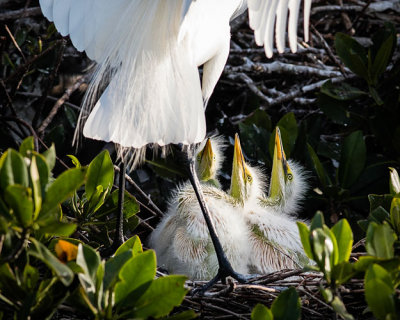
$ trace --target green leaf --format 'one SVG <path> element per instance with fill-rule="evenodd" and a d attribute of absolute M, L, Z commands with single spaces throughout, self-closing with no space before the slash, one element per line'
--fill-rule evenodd
<path fill-rule="evenodd" d="M 390 210 L 391 204 L 393 197 L 393 195 L 385 194 L 387 195 L 381 195 L 371 194 L 367 196 L 370 204 L 370 212 L 374 211 L 374 210 L 380 206 L 384 208 L 388 213 Z"/>
<path fill-rule="evenodd" d="M 150 286 L 135 304 L 135 311 L 134 313 L 137 318 L 147 318 L 152 317 L 157 318 L 168 315 L 172 311 L 174 307 L 179 306 L 182 302 L 187 292 L 187 290 L 183 287 L 187 278 L 184 276 L 173 275 L 156 279 L 152 282 Z"/>
<path fill-rule="evenodd" d="M 82 166 L 80 162 L 77 157 L 76 157 L 73 155 L 67 155 L 67 158 L 68 156 L 71 160 L 73 164 L 76 168 L 81 168 Z"/>
<path fill-rule="evenodd" d="M 390 219 L 390 213 L 386 211 L 383 207 L 380 206 L 378 207 L 372 211 L 368 217 L 369 220 L 372 221 L 379 223 L 383 223 L 385 221 Z"/>
<path fill-rule="evenodd" d="M 87 181 L 85 186 L 85 190 L 87 198 L 90 199 L 96 190 L 99 185 L 103 187 L 103 190 L 111 189 L 114 181 L 114 169 L 112 161 L 109 154 L 107 150 L 105 150 L 95 157 L 89 165 L 87 175 Z"/>
<path fill-rule="evenodd" d="M 318 228 L 323 228 L 324 223 L 324 219 L 323 215 L 321 211 L 317 211 L 313 218 L 311 222 L 310 228 L 310 232 L 311 231 Z"/>
<path fill-rule="evenodd" d="M 34 137 L 32 136 L 29 137 L 23 140 L 20 146 L 19 151 L 20 154 L 25 157 L 30 158 L 30 156 L 34 150 Z"/>
<path fill-rule="evenodd" d="M 270 309 L 263 305 L 259 303 L 253 308 L 251 315 L 251 320 L 272 320 L 274 319 L 272 313 Z"/>
<path fill-rule="evenodd" d="M 129 239 L 120 246 L 115 253 L 115 256 L 119 256 L 118 255 L 130 250 L 132 251 L 131 255 L 136 256 L 143 252 L 142 244 L 141 243 L 140 238 L 136 235 Z"/>
<path fill-rule="evenodd" d="M 156 259 L 154 251 L 150 250 L 136 256 L 127 261 L 121 269 L 119 274 L 120 282 L 118 282 L 115 288 L 115 303 L 117 304 L 124 300 L 130 293 L 140 286 L 148 282 L 150 282 L 154 279 L 156 272 Z"/>
<path fill-rule="evenodd" d="M 34 152 L 33 151 L 32 158 L 34 157 L 35 159 L 38 172 L 40 181 L 40 184 L 42 191 L 43 194 L 45 190 L 49 181 L 49 178 L 51 175 L 50 169 L 49 169 L 46 158 L 42 155 L 38 153 Z"/>
<path fill-rule="evenodd" d="M 51 147 L 42 153 L 42 154 L 46 161 L 47 166 L 50 172 L 54 169 L 56 161 L 56 152 L 54 143 L 52 143 Z"/>
<path fill-rule="evenodd" d="M 367 81 L 369 80 L 367 66 L 367 56 L 366 51 L 363 46 L 351 37 L 343 33 L 337 33 L 335 37 L 335 45 L 336 51 L 339 56 L 345 65 L 352 71 L 359 76 L 363 78 Z"/>
<path fill-rule="evenodd" d="M 29 184 L 29 180 L 28 171 L 27 167 L 23 158 L 19 153 L 12 149 L 8 149 L 2 156 L 0 159 L 1 168 L 0 169 L 0 186 L 3 191 L 10 185 L 18 184 L 28 188 Z"/>
<path fill-rule="evenodd" d="M 314 150 L 311 146 L 310 144 L 307 144 L 308 151 L 313 164 L 314 169 L 316 173 L 323 188 L 326 188 L 326 186 L 331 184 L 331 182 L 328 175 L 327 175 L 325 170 L 317 155 Z"/>
<path fill-rule="evenodd" d="M 382 44 L 378 51 L 372 64 L 372 66 L 370 72 L 371 76 L 372 84 L 375 85 L 378 83 L 379 76 L 385 71 L 390 61 L 394 41 L 393 40 L 395 36 L 393 34 L 385 40 Z"/>
<path fill-rule="evenodd" d="M 267 112 L 258 108 L 252 114 L 252 115 L 247 117 L 243 123 L 247 125 L 255 125 L 258 127 L 263 128 L 268 131 L 272 131 L 272 122 L 270 117 Z"/>
<path fill-rule="evenodd" d="M 319 228 L 311 231 L 310 240 L 312 248 L 314 259 L 322 272 L 323 272 L 328 283 L 330 283 L 331 279 L 331 272 L 334 265 L 334 249 L 335 251 L 334 240 L 326 230 Z"/>
<path fill-rule="evenodd" d="M 32 156 L 30 168 L 30 174 L 33 192 L 34 211 L 33 218 L 35 220 L 36 220 L 41 209 L 42 199 L 42 192 L 40 182 L 40 178 L 39 171 L 37 165 L 36 156 Z"/>
<path fill-rule="evenodd" d="M 346 282 L 352 278 L 355 274 L 355 272 L 352 264 L 346 261 L 347 262 L 342 262 L 334 266 L 332 272 L 332 279 L 338 284 L 342 284 Z"/>
<path fill-rule="evenodd" d="M 340 183 L 343 188 L 347 189 L 353 185 L 357 180 L 361 174 L 364 168 L 366 161 L 366 146 L 363 137 L 362 131 L 355 131 L 345 138 L 342 149 L 340 163 L 338 172 L 338 176 Z"/>
<path fill-rule="evenodd" d="M 365 278 L 365 297 L 369 307 L 377 319 L 392 319 L 387 315 L 396 315 L 396 311 L 394 297 L 394 290 L 389 273 L 383 268 L 376 264 L 372 264 L 369 268 L 366 273 Z"/>
<path fill-rule="evenodd" d="M 126 251 L 120 254 L 113 257 L 112 257 L 106 262 L 105 267 L 105 273 L 103 281 L 103 284 L 104 290 L 108 290 L 108 288 L 112 286 L 118 281 L 118 277 L 120 270 L 127 261 L 132 258 L 132 251 Z"/>
<path fill-rule="evenodd" d="M 84 183 L 86 176 L 86 168 L 73 168 L 75 169 L 70 169 L 62 173 L 49 187 L 46 194 L 46 197 L 42 205 L 42 209 L 40 214 L 40 218 L 44 218 L 48 215 L 54 210 L 63 202 L 72 196 L 75 191 Z"/>
<path fill-rule="evenodd" d="M 342 219 L 333 226 L 332 231 L 336 238 L 338 246 L 338 263 L 342 262 L 346 262 L 349 260 L 352 249 L 353 239 L 353 234 L 350 226 L 346 219 Z"/>
<path fill-rule="evenodd" d="M 396 234 L 400 234 L 400 199 L 399 197 L 395 197 L 392 201 L 390 212 L 390 220 L 394 230 L 398 233 Z"/>
<path fill-rule="evenodd" d="M 12 210 L 14 214 L 19 222 L 24 227 L 28 227 L 32 222 L 33 210 L 32 193 L 31 189 L 20 185 L 11 185 L 6 188 L 5 193 L 5 197 L 6 201 Z"/>
<path fill-rule="evenodd" d="M 300 319 L 301 315 L 301 304 L 299 296 L 295 288 L 291 287 L 281 293 L 273 302 L 271 308 L 274 320 L 295 320 Z"/>
<path fill-rule="evenodd" d="M 391 259 L 394 255 L 394 251 L 393 244 L 397 238 L 395 234 L 388 224 L 386 223 L 379 225 L 374 222 L 371 222 L 368 228 L 366 238 L 366 247 L 368 254 L 369 254 L 378 258 L 387 259 Z"/>
<path fill-rule="evenodd" d="M 355 87 L 353 87 L 347 83 L 346 82 L 342 82 L 337 84 L 333 84 L 331 80 L 327 80 L 322 86 L 321 89 L 321 93 L 322 93 L 336 100 L 343 101 L 353 100 L 363 95 L 366 95 L 366 92 L 362 91 L 359 89 Z"/>
<path fill-rule="evenodd" d="M 393 196 L 400 193 L 400 180 L 399 175 L 396 169 L 389 167 L 390 173 L 390 192 Z"/>
<path fill-rule="evenodd" d="M 348 320 L 354 320 L 354 318 L 351 314 L 347 312 L 346 308 L 342 300 L 337 296 L 335 296 L 332 301 L 331 304 L 331 305 L 337 314 L 339 314 L 343 319 Z"/>
<path fill-rule="evenodd" d="M 33 238 L 29 238 L 32 244 L 28 250 L 28 254 L 40 260 L 48 266 L 57 276 L 60 280 L 65 286 L 68 286 L 73 282 L 74 274 L 69 267 L 61 262 L 42 244 Z"/>
<path fill-rule="evenodd" d="M 49 222 L 48 220 L 43 226 L 41 226 L 39 230 L 38 229 L 39 234 L 49 236 L 68 237 L 72 235 L 75 231 L 77 227 L 77 225 L 75 224 L 63 222 L 57 220 Z"/>
<path fill-rule="evenodd" d="M 91 287 L 94 293 L 96 284 L 96 278 L 99 266 L 101 262 L 100 256 L 98 254 L 94 249 L 86 245 L 78 244 L 78 252 L 76 260 L 77 265 L 78 265 L 83 269 L 84 280 L 90 283 Z M 81 276 L 82 274 L 78 275 Z"/>
<path fill-rule="evenodd" d="M 297 224 L 301 241 L 303 246 L 304 251 L 309 259 L 314 259 L 311 247 L 310 240 L 310 231 L 308 227 L 305 223 L 301 222 L 297 222 Z"/>

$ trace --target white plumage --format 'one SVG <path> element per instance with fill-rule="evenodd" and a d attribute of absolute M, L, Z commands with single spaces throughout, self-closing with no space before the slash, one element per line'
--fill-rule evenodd
<path fill-rule="evenodd" d="M 121 148 L 140 148 L 148 144 L 163 146 L 172 143 L 192 144 L 203 140 L 206 132 L 204 114 L 204 107 L 212 92 L 224 67 L 229 53 L 230 31 L 229 21 L 249 6 L 250 26 L 255 29 L 256 43 L 264 46 L 268 57 L 272 57 L 273 28 L 276 24 L 276 40 L 278 51 L 282 52 L 284 48 L 286 24 L 289 10 L 289 43 L 292 51 L 296 51 L 297 41 L 296 32 L 300 0 L 103 0 L 39 0 L 44 16 L 53 22 L 62 35 L 69 35 L 76 49 L 87 52 L 88 57 L 96 61 L 98 66 L 85 98 L 78 125 L 86 137 L 118 143 Z M 311 0 L 304 0 L 304 17 L 305 34 L 307 38 Z M 197 67 L 204 64 L 201 85 Z M 135 163 L 140 157 L 141 153 L 136 153 Z M 104 92 L 99 91 L 109 82 Z"/>
<path fill-rule="evenodd" d="M 209 233 L 192 186 L 187 182 L 176 189 L 171 198 L 166 215 L 150 236 L 149 245 L 156 251 L 158 264 L 164 267 L 171 273 L 185 274 L 194 280 L 208 280 L 214 277 L 218 270 L 218 261 Z M 216 178 L 221 162 L 221 141 L 213 138 L 211 153 L 207 153 L 212 160 L 215 155 L 213 175 L 204 179 L 203 171 L 197 172 L 201 181 L 201 185 L 208 208 L 217 233 L 225 253 L 236 272 L 247 273 L 247 266 L 249 259 L 249 251 L 243 245 L 248 239 L 248 230 L 240 210 L 242 205 L 233 198 L 210 182 Z M 207 155 L 206 150 L 208 146 L 203 143 L 196 153 L 196 162 L 201 162 Z M 205 159 L 206 164 L 213 163 Z M 203 167 L 200 163 L 197 168 Z"/>

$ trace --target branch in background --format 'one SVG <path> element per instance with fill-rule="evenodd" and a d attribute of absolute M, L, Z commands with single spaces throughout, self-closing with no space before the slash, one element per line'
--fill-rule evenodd
<path fill-rule="evenodd" d="M 40 7 L 35 7 L 33 8 L 29 8 L 11 11 L 0 13 L 0 22 L 2 22 L 10 20 L 16 20 L 28 17 L 37 16 L 41 16 L 42 14 Z"/>
<path fill-rule="evenodd" d="M 38 134 L 42 137 L 46 128 L 51 122 L 53 120 L 59 109 L 64 103 L 66 101 L 69 99 L 72 93 L 79 89 L 80 86 L 88 80 L 88 76 L 84 76 L 78 76 L 76 79 L 75 83 L 74 83 L 69 87 L 67 89 L 61 98 L 55 103 L 48 116 L 44 119 L 42 123 L 39 127 L 38 130 Z"/>

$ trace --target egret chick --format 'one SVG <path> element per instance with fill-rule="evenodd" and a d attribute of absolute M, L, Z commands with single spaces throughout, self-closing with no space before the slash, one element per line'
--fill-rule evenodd
<path fill-rule="evenodd" d="M 266 198 L 263 194 L 263 186 L 261 181 L 266 181 L 259 168 L 254 168 L 245 163 L 241 150 L 240 151 L 241 157 L 235 159 L 234 165 L 238 167 L 238 171 L 240 175 L 238 179 L 232 179 L 232 187 L 231 191 L 235 197 L 243 202 L 243 208 L 242 213 L 249 231 L 249 237 L 244 245 L 250 251 L 249 272 L 262 274 L 269 273 L 283 269 L 290 268 L 297 268 L 302 266 L 308 261 L 303 251 L 296 223 L 293 218 L 288 216 L 282 212 L 282 208 L 289 208 L 289 204 L 283 205 L 281 203 L 284 196 L 271 198 Z M 287 165 L 286 157 L 281 153 L 278 161 L 278 156 L 274 156 L 274 160 L 272 173 L 272 177 L 279 177 L 286 174 L 286 180 L 273 178 L 271 181 L 270 194 L 284 194 L 285 186 L 279 184 L 287 181 L 291 181 L 296 178 L 291 170 Z M 277 147 L 282 145 L 279 133 L 276 137 L 274 154 L 277 154 Z M 240 193 L 235 192 L 236 188 L 243 191 Z M 289 180 L 288 176 L 289 174 L 293 176 Z"/>
<path fill-rule="evenodd" d="M 193 190 L 190 184 L 186 183 L 177 189 L 172 196 L 166 215 L 151 235 L 149 243 L 151 247 L 155 249 L 159 264 L 165 268 L 171 273 L 180 273 L 188 275 L 192 280 L 210 280 L 218 271 L 218 259 L 200 208 Z M 207 140 L 203 148 L 198 151 L 196 157 L 196 164 L 197 172 L 205 198 L 211 214 L 211 218 L 213 222 L 225 253 L 235 270 L 241 273 L 247 273 L 248 250 L 244 250 L 242 243 L 246 242 L 247 236 L 247 229 L 243 217 L 240 213 L 240 205 L 238 201 L 216 186 L 217 176 L 222 160 L 220 141 L 213 138 Z"/>

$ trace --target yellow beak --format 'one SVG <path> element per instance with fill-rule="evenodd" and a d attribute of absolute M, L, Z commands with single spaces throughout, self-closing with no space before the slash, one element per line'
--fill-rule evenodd
<path fill-rule="evenodd" d="M 212 168 L 213 170 L 213 165 L 214 155 L 210 138 L 208 138 L 206 143 L 203 149 L 198 155 L 198 165 L 199 171 L 198 169 L 199 179 L 202 181 L 206 181 L 212 178 L 214 174 Z"/>
<path fill-rule="evenodd" d="M 287 179 L 292 176 L 291 170 L 287 162 L 286 157 L 284 150 L 280 131 L 278 126 L 277 128 L 276 126 L 275 142 L 272 168 L 270 185 L 269 192 L 269 197 L 273 198 L 277 197 L 282 194 L 282 191 L 284 187 L 282 184 L 286 183 Z"/>
<path fill-rule="evenodd" d="M 235 138 L 234 151 L 232 169 L 231 182 L 231 186 L 230 190 L 231 196 L 238 200 L 242 200 L 242 192 L 244 184 L 246 180 L 246 168 L 238 134 L 235 134 Z"/>

